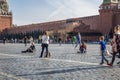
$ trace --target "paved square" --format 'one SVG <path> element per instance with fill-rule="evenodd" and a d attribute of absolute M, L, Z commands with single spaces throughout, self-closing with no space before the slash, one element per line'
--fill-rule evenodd
<path fill-rule="evenodd" d="M 97 44 L 88 44 L 88 49 L 86 54 L 78 54 L 77 52 L 77 48 L 75 49 L 72 44 L 65 44 L 60 46 L 57 44 L 50 44 L 49 49 L 52 54 L 53 55 L 49 58 L 39 58 L 39 57 L 41 50 L 41 46 L 40 44 L 36 44 L 36 52 L 32 53 L 22 53 L 20 52 L 30 46 L 25 47 L 24 44 L 11 44 L 7 43 L 9 44 L 0 44 L 0 80 L 120 80 L 120 65 L 117 65 L 116 62 L 120 61 L 117 57 L 113 67 L 110 67 L 106 65 L 99 65 L 101 58 L 99 50 L 99 45 Z M 107 56 L 108 61 L 109 60 L 111 60 L 111 55 Z M 108 45 L 107 47 L 110 52 L 110 46 Z"/>

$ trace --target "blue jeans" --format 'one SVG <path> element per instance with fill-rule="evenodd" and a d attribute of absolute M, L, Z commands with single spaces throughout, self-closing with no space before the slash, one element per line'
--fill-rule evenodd
<path fill-rule="evenodd" d="M 108 61 L 105 56 L 106 52 L 105 50 L 101 52 L 103 53 L 101 54 L 102 58 L 101 63 L 104 63 L 104 59 L 108 64 Z"/>

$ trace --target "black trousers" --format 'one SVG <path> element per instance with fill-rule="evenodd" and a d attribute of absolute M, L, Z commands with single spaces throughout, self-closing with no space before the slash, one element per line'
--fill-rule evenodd
<path fill-rule="evenodd" d="M 32 50 L 28 48 L 27 50 L 21 52 L 24 53 L 29 52 L 33 53 L 33 50 Z"/>
<path fill-rule="evenodd" d="M 120 57 L 120 50 L 118 50 L 118 51 L 113 53 L 111 64 L 113 64 L 115 60 L 116 55 L 118 52 Z"/>
<path fill-rule="evenodd" d="M 43 55 L 44 50 L 46 47 L 46 53 L 45 57 L 47 57 L 48 53 L 48 44 L 42 44 L 42 49 L 40 57 L 44 56 Z"/>
<path fill-rule="evenodd" d="M 117 52 L 119 53 L 118 57 L 120 58 L 120 50 Z"/>

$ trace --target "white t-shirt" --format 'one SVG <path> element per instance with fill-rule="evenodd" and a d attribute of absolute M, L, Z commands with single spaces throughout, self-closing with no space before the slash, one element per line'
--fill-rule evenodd
<path fill-rule="evenodd" d="M 49 44 L 49 36 L 43 35 L 42 38 L 42 43 Z"/>

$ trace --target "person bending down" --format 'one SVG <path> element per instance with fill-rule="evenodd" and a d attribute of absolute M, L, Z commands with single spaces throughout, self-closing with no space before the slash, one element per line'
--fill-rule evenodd
<path fill-rule="evenodd" d="M 84 41 L 83 43 L 82 41 L 82 45 L 80 47 L 80 52 L 82 53 L 86 53 L 87 51 L 87 46 Z"/>
<path fill-rule="evenodd" d="M 35 50 L 35 45 L 33 41 L 32 43 L 28 49 L 24 51 L 22 51 L 22 53 L 31 52 L 32 54 Z"/>

